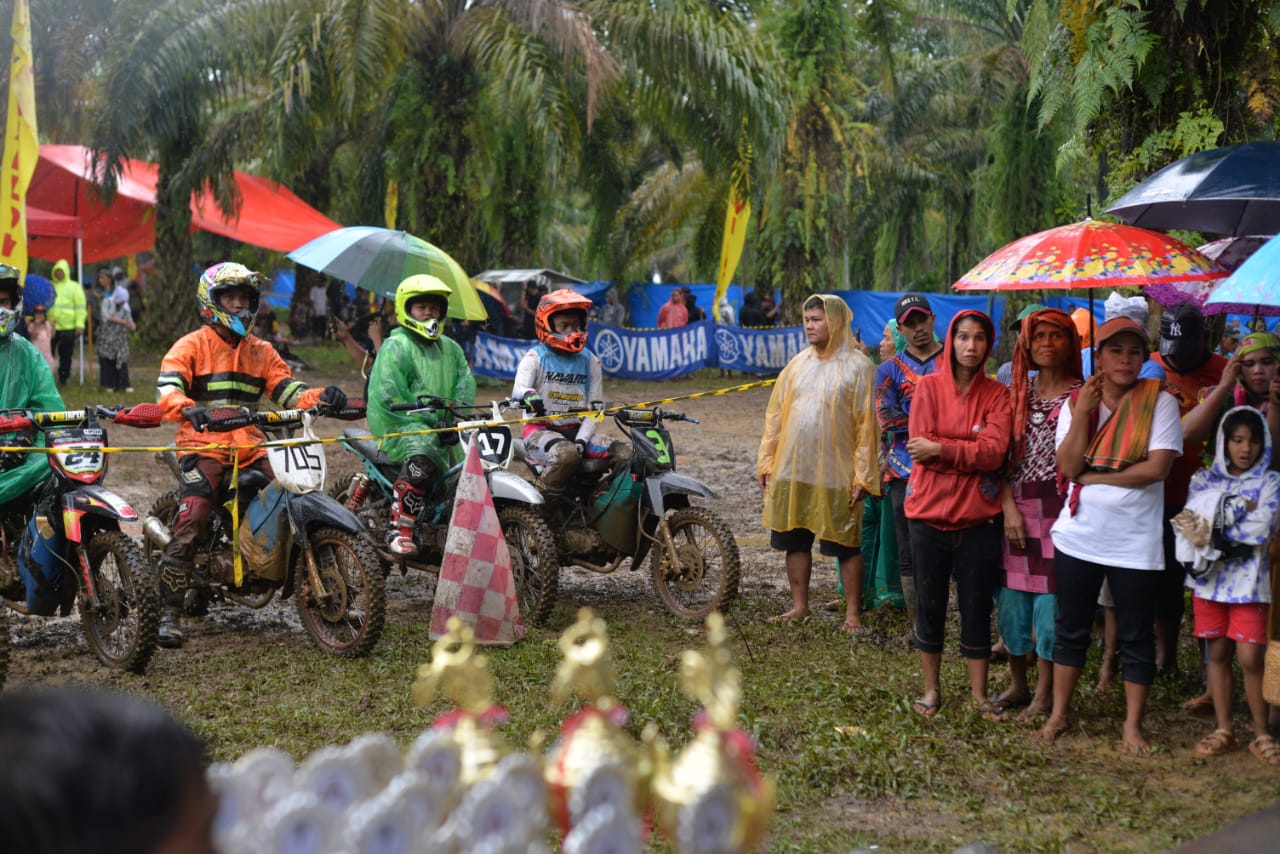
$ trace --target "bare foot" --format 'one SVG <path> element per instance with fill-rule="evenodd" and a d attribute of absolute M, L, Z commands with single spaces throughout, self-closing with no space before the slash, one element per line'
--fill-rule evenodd
<path fill-rule="evenodd" d="M 1051 711 L 1051 704 L 1033 700 L 1018 716 L 1016 720 L 1020 723 L 1029 723 L 1037 718 L 1047 716 Z"/>
<path fill-rule="evenodd" d="M 1039 732 L 1039 738 L 1046 743 L 1051 744 L 1068 729 L 1067 720 L 1055 718 L 1051 716 L 1046 722 L 1044 726 Z"/>
<path fill-rule="evenodd" d="M 767 619 L 768 623 L 780 623 L 801 621 L 807 618 L 810 612 L 806 609 L 794 608 L 782 614 Z"/>
<path fill-rule="evenodd" d="M 1021 690 L 1014 690 L 1012 688 L 993 698 L 993 701 L 1005 708 L 1014 708 L 1028 705 L 1030 699 L 1029 694 L 1025 688 Z"/>
<path fill-rule="evenodd" d="M 821 606 L 823 611 L 837 611 L 845 607 L 845 601 L 842 597 L 832 600 L 825 603 Z"/>
<path fill-rule="evenodd" d="M 868 633 L 868 629 L 861 625 L 860 620 L 846 618 L 841 627 L 842 631 L 850 635 L 855 637 L 864 635 Z"/>
<path fill-rule="evenodd" d="M 1138 757 L 1150 756 L 1151 748 L 1140 728 L 1130 728 L 1126 726 L 1124 730 L 1122 745 L 1122 750 L 1126 755 Z"/>

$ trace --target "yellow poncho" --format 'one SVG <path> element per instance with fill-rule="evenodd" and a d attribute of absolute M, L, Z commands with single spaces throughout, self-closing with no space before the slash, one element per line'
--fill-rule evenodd
<path fill-rule="evenodd" d="M 812 345 L 793 358 L 780 374 L 769 401 L 757 463 L 757 477 L 771 476 L 764 499 L 763 526 L 778 532 L 804 527 L 820 538 L 848 546 L 860 546 L 862 506 L 849 507 L 852 489 L 859 485 L 872 495 L 880 494 L 877 448 L 879 439 L 874 394 L 874 370 L 868 358 L 854 348 L 850 326 L 852 312 L 840 297 L 818 294 L 823 301 L 831 337 L 821 351 Z"/>

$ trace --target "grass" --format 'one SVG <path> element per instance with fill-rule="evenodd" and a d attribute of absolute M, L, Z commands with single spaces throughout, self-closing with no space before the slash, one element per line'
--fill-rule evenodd
<path fill-rule="evenodd" d="M 908 707 L 920 684 L 918 657 L 901 646 L 906 619 L 898 612 L 869 612 L 872 639 L 850 643 L 831 617 L 783 627 L 763 622 L 779 608 L 776 598 L 747 595 L 731 615 L 733 646 L 745 679 L 740 723 L 760 744 L 760 765 L 778 781 L 779 803 L 770 848 L 780 851 L 845 851 L 872 844 L 892 850 L 946 851 L 981 838 L 1010 851 L 1165 850 L 1274 803 L 1274 773 L 1242 753 L 1210 762 L 1192 758 L 1190 747 L 1212 724 L 1171 711 L 1198 686 L 1191 677 L 1158 684 L 1152 692 L 1149 734 L 1159 750 L 1147 760 L 1127 759 L 1116 752 L 1123 701 L 1118 691 L 1095 701 L 1081 692 L 1073 731 L 1051 749 L 1034 742 L 1032 728 L 986 723 L 968 709 L 965 671 L 960 658 L 944 660 L 945 707 L 932 722 L 916 717 Z M 159 654 L 144 680 L 94 669 L 89 678 L 150 695 L 171 707 L 208 740 L 215 759 L 230 760 L 259 745 L 275 745 L 298 757 L 366 731 L 387 731 L 404 747 L 450 704 L 441 698 L 425 709 L 413 705 L 409 690 L 416 667 L 430 659 L 426 611 L 401 607 L 393 611 L 375 656 L 359 661 L 336 660 L 311 647 L 299 632 L 252 634 L 206 622 L 198 648 Z M 690 738 L 694 704 L 680 693 L 676 677 L 680 653 L 704 644 L 698 625 L 673 619 L 652 602 L 613 603 L 603 595 L 592 605 L 607 620 L 618 676 L 617 694 L 630 709 L 632 736 L 652 721 L 676 749 Z M 535 734 L 551 740 L 571 707 L 553 707 L 548 690 L 560 658 L 556 637 L 574 618 L 573 603 L 560 601 L 548 629 L 531 628 L 526 640 L 509 649 L 487 650 L 500 701 L 511 713 L 503 734 L 512 745 L 524 747 Z M 1183 671 L 1195 673 L 1194 650 L 1187 646 Z M 1091 685 L 1097 666 L 1088 669 L 1081 685 Z"/>

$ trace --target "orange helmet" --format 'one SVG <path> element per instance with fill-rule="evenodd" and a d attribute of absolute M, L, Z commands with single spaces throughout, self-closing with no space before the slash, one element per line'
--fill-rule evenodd
<path fill-rule="evenodd" d="M 552 328 L 552 317 L 560 312 L 571 311 L 580 313 L 584 330 L 586 326 L 587 313 L 592 304 L 590 300 L 570 289 L 560 289 L 543 296 L 539 302 L 535 315 L 535 329 L 538 339 L 549 347 L 563 352 L 574 353 L 580 352 L 586 346 L 587 336 L 585 331 L 578 331 L 557 335 Z"/>

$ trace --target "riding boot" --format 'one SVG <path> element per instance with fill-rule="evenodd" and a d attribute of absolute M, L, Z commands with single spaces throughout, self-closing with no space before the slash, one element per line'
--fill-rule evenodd
<path fill-rule="evenodd" d="M 161 612 L 158 630 L 158 645 L 165 648 L 180 648 L 183 644 L 184 638 L 180 629 L 180 624 L 184 599 L 189 585 L 189 579 L 194 566 L 191 562 L 165 554 L 161 559 L 159 583 L 159 590 L 161 598 Z"/>
<path fill-rule="evenodd" d="M 548 450 L 546 466 L 535 484 L 549 502 L 561 498 L 564 494 L 569 481 L 581 461 L 581 453 L 578 446 L 568 440 L 554 443 Z"/>
<path fill-rule="evenodd" d="M 393 485 L 393 499 L 391 505 L 391 534 L 389 544 L 389 550 L 398 555 L 411 556 L 417 554 L 417 546 L 413 538 L 416 518 L 423 505 L 424 499 L 424 492 L 405 480 L 397 480 Z"/>

